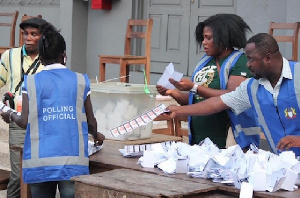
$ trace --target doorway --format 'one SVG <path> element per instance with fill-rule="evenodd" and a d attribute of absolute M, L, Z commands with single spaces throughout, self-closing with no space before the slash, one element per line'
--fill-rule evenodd
<path fill-rule="evenodd" d="M 167 65 L 172 62 L 175 68 L 175 70 L 184 74 L 184 76 L 191 76 L 197 63 L 204 54 L 204 53 L 196 43 L 194 32 L 196 27 L 199 22 L 204 20 L 210 16 L 219 13 L 236 13 L 236 0 L 143 0 L 143 18 L 153 18 L 153 26 L 151 44 L 151 73 L 163 73 Z"/>

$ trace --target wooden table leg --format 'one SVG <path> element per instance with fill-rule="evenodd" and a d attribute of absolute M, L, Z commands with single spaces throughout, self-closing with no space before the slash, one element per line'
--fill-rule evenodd
<path fill-rule="evenodd" d="M 21 149 L 20 154 L 20 166 L 21 164 L 20 171 L 20 184 L 21 198 L 31 198 L 31 194 L 29 185 L 25 183 L 24 183 L 22 175 L 22 158 L 23 152 Z"/>

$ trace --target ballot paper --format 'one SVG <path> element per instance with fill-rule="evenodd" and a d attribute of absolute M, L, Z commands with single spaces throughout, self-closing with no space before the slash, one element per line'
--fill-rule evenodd
<path fill-rule="evenodd" d="M 172 85 L 169 81 L 170 78 L 172 78 L 176 81 L 180 81 L 183 76 L 183 74 L 174 70 L 174 66 L 173 63 L 170 63 L 165 69 L 165 70 L 160 79 L 158 80 L 157 85 L 161 85 L 166 88 L 169 89 L 175 89 L 174 85 Z"/>
<path fill-rule="evenodd" d="M 103 146 L 103 144 L 100 146 L 95 146 L 94 142 L 93 142 L 89 140 L 88 143 L 88 155 L 90 156 L 95 153 L 101 150 Z"/>
<path fill-rule="evenodd" d="M 295 154 L 291 151 L 285 151 L 278 155 L 259 149 L 251 149 L 244 153 L 238 144 L 227 149 L 219 149 L 208 137 L 198 145 L 190 145 L 180 142 L 172 142 L 172 144 L 165 144 L 157 143 L 151 145 L 151 152 L 145 154 L 138 160 L 143 167 L 156 167 L 160 169 L 165 173 L 170 174 L 185 173 L 190 176 L 196 178 L 205 178 L 210 179 L 214 182 L 222 183 L 228 185 L 232 185 L 241 190 L 240 198 L 246 198 L 255 191 L 264 191 L 275 192 L 279 190 L 293 191 L 299 187 L 295 186 L 299 183 L 300 167 L 300 163 L 296 158 Z"/>
<path fill-rule="evenodd" d="M 115 137 L 116 137 L 123 134 L 128 133 L 135 129 L 139 127 L 144 126 L 151 122 L 159 115 L 165 112 L 169 112 L 166 110 L 166 106 L 163 104 L 159 104 L 159 105 L 150 110 L 149 110 L 143 114 L 136 117 L 130 120 L 125 122 L 118 126 L 111 129 L 110 128 L 110 132 L 114 138 Z"/>
<path fill-rule="evenodd" d="M 6 112 L 10 110 L 15 111 L 13 112 L 17 112 L 4 104 L 5 103 L 0 102 L 0 112 Z"/>
<path fill-rule="evenodd" d="M 253 194 L 253 188 L 252 184 L 246 182 L 242 182 L 241 187 L 240 195 L 239 198 L 252 198 Z"/>
<path fill-rule="evenodd" d="M 155 157 L 155 152 L 151 150 L 147 151 L 149 150 L 145 150 L 144 153 L 143 157 L 143 161 L 141 163 L 142 166 L 148 168 L 154 168 L 155 160 L 154 161 Z"/>

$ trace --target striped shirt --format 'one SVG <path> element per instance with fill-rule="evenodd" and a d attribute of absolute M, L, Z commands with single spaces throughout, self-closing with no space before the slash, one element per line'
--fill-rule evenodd
<path fill-rule="evenodd" d="M 38 59 L 38 55 L 32 60 L 30 56 L 26 54 L 25 46 L 17 48 L 13 48 L 4 52 L 1 56 L 0 73 L 0 88 L 6 85 L 8 86 L 8 90 L 16 96 L 22 95 L 21 90 L 21 86 L 19 87 L 17 91 L 15 91 L 15 90 L 17 86 L 20 82 L 22 77 L 22 67 L 25 74 L 26 73 L 31 65 Z M 36 64 L 33 68 L 29 73 L 30 75 L 34 71 L 36 66 L 38 66 L 36 73 L 42 70 L 44 66 L 40 64 Z M 17 103 L 16 98 L 18 97 L 15 97 L 15 104 Z"/>
<path fill-rule="evenodd" d="M 237 90 L 221 95 L 221 100 L 235 112 L 235 114 L 238 114 L 250 108 L 251 106 L 247 90 L 247 85 L 250 79 L 246 79 L 248 80 L 243 81 L 240 86 L 235 89 Z M 267 91 L 271 93 L 273 96 L 274 103 L 277 107 L 277 99 L 279 94 L 280 88 L 282 81 L 283 78 L 292 79 L 292 75 L 289 64 L 288 60 L 286 60 L 283 56 L 283 66 L 281 75 L 275 87 L 273 88 L 269 80 L 264 78 L 260 78 L 259 80 L 259 84 L 263 85 Z"/>

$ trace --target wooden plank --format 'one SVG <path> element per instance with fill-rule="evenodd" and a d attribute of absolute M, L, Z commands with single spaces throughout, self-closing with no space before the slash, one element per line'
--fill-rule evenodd
<path fill-rule="evenodd" d="M 218 183 L 214 183 L 209 179 L 198 178 L 194 178 L 190 177 L 185 174 L 165 174 L 157 168 L 143 168 L 141 165 L 137 164 L 138 158 L 126 158 L 122 156 L 118 149 L 124 147 L 124 142 L 118 141 L 105 141 L 103 149 L 97 153 L 90 157 L 90 169 L 91 173 L 96 173 L 110 170 L 126 168 L 127 169 L 145 172 L 171 178 L 178 179 L 189 182 L 195 182 L 198 186 L 205 185 L 212 185 L 217 187 L 217 192 L 211 193 L 205 193 L 208 194 L 203 197 L 208 196 L 214 197 L 212 194 L 216 195 L 215 197 L 222 196 L 226 197 L 228 194 L 235 195 L 231 197 L 238 197 L 240 190 L 234 187 L 235 186 L 230 186 L 223 184 Z M 267 192 L 254 192 L 254 197 L 275 197 L 279 198 L 283 197 L 292 198 L 300 197 L 300 189 L 293 192 L 283 191 L 282 190 L 273 193 Z"/>
<path fill-rule="evenodd" d="M 81 176 L 73 178 L 76 182 L 79 187 L 75 191 L 86 191 L 83 189 L 81 189 L 80 184 L 91 185 L 103 189 L 108 189 L 118 193 L 128 193 L 130 194 L 148 197 L 180 197 L 190 195 L 194 195 L 215 190 L 218 188 L 213 185 L 205 184 L 200 185 L 194 182 L 184 181 L 179 179 L 161 176 L 153 174 L 131 170 L 125 169 L 119 169 L 105 172 L 92 175 Z M 92 193 L 90 194 L 95 194 L 94 192 Z"/>

